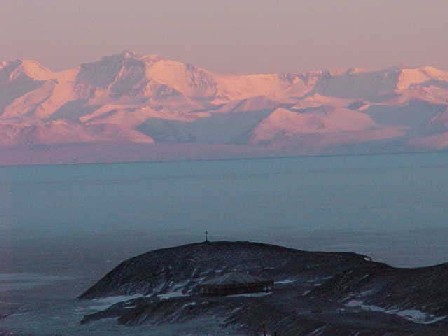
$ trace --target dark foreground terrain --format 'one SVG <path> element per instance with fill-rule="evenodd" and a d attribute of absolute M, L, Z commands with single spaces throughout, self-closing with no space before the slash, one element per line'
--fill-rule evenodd
<path fill-rule="evenodd" d="M 352 253 L 333 253 L 307 252 L 273 245 L 245 242 L 214 242 L 193 244 L 153 251 L 124 261 L 79 297 L 84 300 L 100 300 L 104 298 L 123 296 L 122 301 L 104 310 L 84 316 L 83 324 L 92 323 L 104 319 L 115 319 L 109 322 L 131 326 L 144 324 L 158 325 L 215 319 L 221 321 L 222 331 L 231 330 L 243 335 L 259 335 L 265 329 L 269 335 L 288 336 L 349 336 L 448 335 L 448 264 L 416 269 L 400 269 L 372 261 L 368 257 Z M 197 291 L 197 285 L 206 280 L 234 270 L 274 280 L 276 285 L 271 293 L 222 297 L 203 297 Z"/>

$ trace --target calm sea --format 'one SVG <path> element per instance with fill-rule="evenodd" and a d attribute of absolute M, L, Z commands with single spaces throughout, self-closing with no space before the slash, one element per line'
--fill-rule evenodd
<path fill-rule="evenodd" d="M 248 240 L 280 244 L 307 250 L 354 251 L 397 266 L 422 266 L 448 261 L 448 153 L 321 157 L 186 162 L 8 167 L 0 169 L 0 303 L 11 305 L 18 304 L 33 304 L 46 298 L 68 300 L 81 293 L 88 285 L 125 258 L 156 248 L 204 240 L 204 231 L 209 230 L 211 240 Z"/>

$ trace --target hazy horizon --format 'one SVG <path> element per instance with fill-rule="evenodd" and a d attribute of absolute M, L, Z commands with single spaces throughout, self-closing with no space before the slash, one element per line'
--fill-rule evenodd
<path fill-rule="evenodd" d="M 82 61 L 80 63 L 69 65 L 65 67 L 55 67 L 38 58 L 24 57 L 22 58 L 16 57 L 0 59 L 0 62 L 3 61 L 9 62 L 18 60 L 25 61 L 30 61 L 37 62 L 44 67 L 57 73 L 77 68 L 78 67 L 83 64 L 99 61 L 105 57 L 122 54 L 126 52 L 132 52 L 138 57 L 142 57 L 150 55 L 158 56 L 167 59 L 193 65 L 220 75 L 242 75 L 288 73 L 304 73 L 316 71 L 328 71 L 338 73 L 352 69 L 360 69 L 369 72 L 382 71 L 382 70 L 407 68 L 411 69 L 415 68 L 432 67 L 444 71 L 448 71 L 448 67 L 443 67 L 428 63 L 414 64 L 387 64 L 380 66 L 373 66 L 369 67 L 365 66 L 355 66 L 357 65 L 342 67 L 330 67 L 326 66 L 311 68 L 300 68 L 282 71 L 281 70 L 277 71 L 273 68 L 272 71 L 265 71 L 261 69 L 257 71 L 253 71 L 241 69 L 241 71 L 222 71 L 203 66 L 202 64 L 196 63 L 192 63 L 178 57 L 170 57 L 164 54 L 147 52 L 137 52 L 131 49 L 120 50 L 112 51 L 106 54 L 98 55 L 96 57 Z"/>
<path fill-rule="evenodd" d="M 170 0 L 164 2 L 136 0 L 112 3 L 104 0 L 81 0 L 76 2 L 48 0 L 3 0 L 0 16 L 3 28 L 0 32 L 0 59 L 34 59 L 54 70 L 73 67 L 81 63 L 126 50 L 132 50 L 141 54 L 154 54 L 194 64 L 220 73 L 287 72 L 296 72 L 319 69 L 332 69 L 356 67 L 375 69 L 401 65 L 412 66 L 430 65 L 448 70 L 448 38 L 446 34 L 448 23 L 444 16 L 448 9 L 448 2 L 440 0 L 423 1 L 415 0 L 400 0 L 392 2 L 384 0 L 370 1 L 345 0 L 336 2 L 325 0 L 316 1 L 304 0 L 264 0 L 240 2 L 228 1 L 224 3 L 202 0 L 193 0 L 188 3 Z"/>

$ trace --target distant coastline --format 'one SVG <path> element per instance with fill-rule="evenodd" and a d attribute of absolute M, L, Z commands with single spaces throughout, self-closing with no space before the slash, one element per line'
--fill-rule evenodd
<path fill-rule="evenodd" d="M 167 148 L 166 146 L 150 145 L 134 145 L 127 145 L 126 147 L 130 152 L 131 157 L 127 158 L 114 157 L 96 161 L 93 156 L 101 156 L 102 145 L 72 145 L 50 146 L 17 147 L 11 148 L 0 148 L 0 169 L 10 167 L 67 165 L 71 166 L 78 165 L 121 164 L 156 163 L 210 161 L 229 161 L 252 160 L 289 159 L 311 158 L 340 157 L 384 156 L 438 154 L 448 153 L 448 150 L 435 150 L 427 151 L 421 150 L 388 152 L 390 151 L 362 152 L 352 152 L 309 154 L 279 153 L 272 151 L 268 151 L 257 153 L 250 153 L 236 154 L 231 152 L 225 153 L 212 154 L 213 147 L 208 148 L 206 153 L 198 153 L 189 157 L 188 152 L 182 154 L 183 158 L 170 154 L 163 158 L 159 158 Z M 105 145 L 103 155 L 107 157 L 111 151 L 111 145 Z M 140 159 L 133 157 L 132 152 L 133 148 L 137 154 L 142 153 L 142 158 Z M 76 155 L 78 152 L 80 156 L 76 160 L 67 158 L 68 155 Z M 183 150 L 182 146 L 176 145 L 176 151 Z M 62 156 L 60 151 L 68 151 L 73 150 L 72 154 L 65 152 Z M 42 157 L 42 153 L 46 153 L 47 157 Z M 190 147 L 186 147 L 187 151 Z"/>

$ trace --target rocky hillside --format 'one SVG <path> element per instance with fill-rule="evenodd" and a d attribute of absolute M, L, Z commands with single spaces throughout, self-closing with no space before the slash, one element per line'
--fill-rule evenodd
<path fill-rule="evenodd" d="M 164 151 L 167 159 L 180 157 L 176 151 L 186 151 L 185 145 L 192 145 L 197 151 L 193 156 L 210 157 L 215 151 L 226 157 L 238 156 L 243 150 L 245 156 L 330 153 L 379 152 L 445 149 L 448 145 L 448 72 L 429 67 L 411 68 L 393 68 L 377 71 L 350 69 L 343 71 L 317 71 L 305 73 L 235 75 L 216 74 L 202 68 L 154 55 L 142 56 L 127 51 L 60 72 L 54 72 L 33 61 L 21 60 L 0 62 L 0 148 L 4 164 L 18 160 L 9 150 L 36 152 L 43 146 L 50 157 L 41 160 L 51 161 L 51 155 L 62 161 L 93 161 L 92 154 L 99 151 L 93 146 L 112 144 L 117 145 L 116 149 L 107 155 L 114 161 L 154 159 L 153 153 Z M 138 152 L 130 158 L 120 145 L 134 145 Z M 62 155 L 67 145 L 72 154 L 72 158 Z M 139 151 L 137 145 L 144 145 L 145 151 Z M 108 160 L 99 156 L 98 161 Z M 165 144 L 170 150 L 162 149 Z"/>
<path fill-rule="evenodd" d="M 184 293 L 193 293 L 197 284 L 212 277 L 232 271 L 249 272 L 253 275 L 280 280 L 288 277 L 294 274 L 299 275 L 309 274 L 325 277 L 353 266 L 358 266 L 367 264 L 365 257 L 349 253 L 312 253 L 271 245 L 246 242 L 215 242 L 211 243 L 200 243 L 153 251 L 147 253 L 125 261 L 106 275 L 97 283 L 80 296 L 81 299 L 91 299 L 114 296 L 139 294 L 149 296 L 169 293 L 180 290 Z"/>
<path fill-rule="evenodd" d="M 367 257 L 351 253 L 326 253 L 301 251 L 278 246 L 246 242 L 213 242 L 188 245 L 153 251 L 124 261 L 79 297 L 82 299 L 105 303 L 110 302 L 109 308 L 85 316 L 82 323 L 94 323 L 98 320 L 111 318 L 124 325 L 164 325 L 199 321 L 212 318 L 220 321 L 221 330 L 232 330 L 244 335 L 258 335 L 264 326 L 271 335 L 319 335 L 323 336 L 346 335 L 443 335 L 448 325 L 448 287 L 444 284 L 448 269 L 446 265 L 415 269 L 397 269 L 384 264 L 373 262 Z M 200 296 L 197 290 L 197 285 L 209 279 L 232 271 L 242 272 L 274 280 L 276 288 L 270 293 L 213 298 Z"/>
<path fill-rule="evenodd" d="M 348 306 L 375 311 L 383 311 L 405 315 L 407 311 L 411 316 L 414 309 L 421 309 L 434 316 L 448 316 L 448 302 L 446 294 L 448 290 L 448 285 L 445 280 L 448 275 L 448 264 L 436 266 L 416 269 L 400 269 L 376 267 L 363 267 L 351 269 L 341 273 L 317 288 L 309 295 L 313 297 L 330 297 Z"/>

